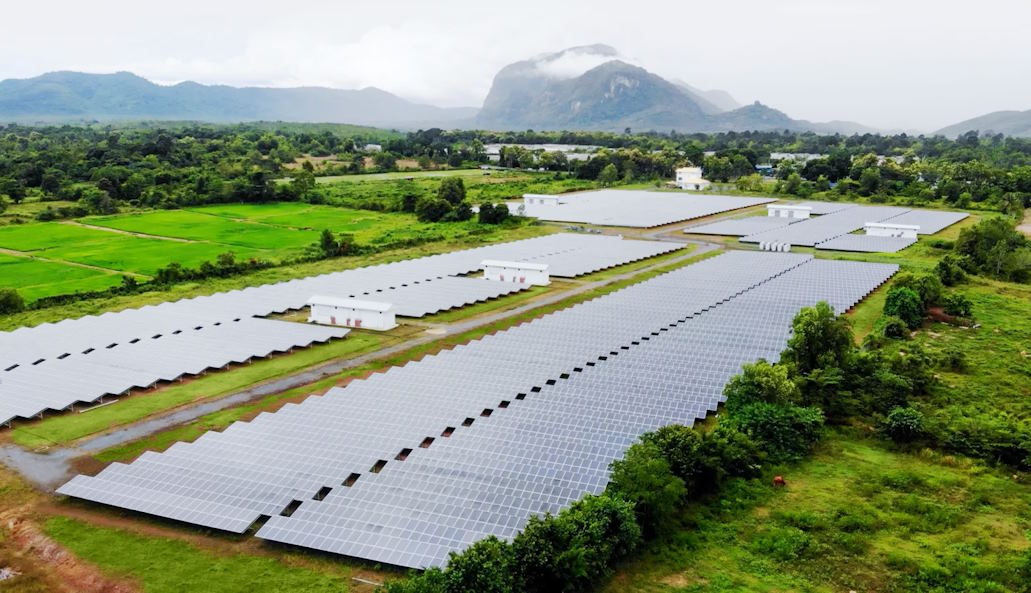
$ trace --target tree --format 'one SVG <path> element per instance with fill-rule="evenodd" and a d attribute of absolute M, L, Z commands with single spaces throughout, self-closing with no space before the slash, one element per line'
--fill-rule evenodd
<path fill-rule="evenodd" d="M 612 462 L 609 488 L 614 495 L 634 504 L 639 526 L 646 535 L 653 535 L 659 533 L 669 526 L 668 518 L 672 516 L 675 508 L 686 492 L 685 484 L 681 479 L 672 474 L 670 467 L 657 446 L 651 443 L 639 442 L 629 448 L 623 458 Z"/>
<path fill-rule="evenodd" d="M 302 199 L 315 188 L 316 182 L 314 174 L 306 169 L 304 169 L 296 174 L 291 183 L 291 189 L 293 193 L 298 199 Z"/>
<path fill-rule="evenodd" d="M 859 179 L 859 193 L 864 196 L 871 196 L 879 190 L 881 185 L 881 175 L 880 170 L 876 167 L 869 167 L 862 170 Z"/>
<path fill-rule="evenodd" d="M 333 257 L 337 255 L 339 251 L 339 245 L 332 232 L 328 229 L 324 229 L 320 236 L 319 247 L 323 257 Z"/>
<path fill-rule="evenodd" d="M 618 179 L 618 170 L 614 164 L 610 163 L 601 170 L 598 179 L 603 186 L 612 186 Z"/>
<path fill-rule="evenodd" d="M 492 535 L 475 543 L 460 554 L 451 552 L 448 565 L 444 573 L 444 580 L 448 593 L 512 593 L 514 589 L 512 549 L 508 544 Z"/>
<path fill-rule="evenodd" d="M 456 206 L 465 201 L 466 195 L 466 189 L 463 181 L 461 177 L 448 177 L 443 179 L 438 189 L 438 199 L 446 201 L 452 206 Z"/>
<path fill-rule="evenodd" d="M 750 404 L 760 402 L 779 404 L 797 403 L 801 396 L 799 388 L 789 376 L 786 365 L 773 365 L 765 360 L 761 359 L 755 363 L 743 365 L 741 374 L 735 376 L 725 385 L 724 394 L 727 398 L 725 408 L 728 413 Z"/>
<path fill-rule="evenodd" d="M 972 303 L 968 298 L 961 294 L 955 293 L 946 294 L 942 301 L 943 311 L 949 315 L 968 318 L 972 316 Z"/>
<path fill-rule="evenodd" d="M 816 306 L 803 308 L 795 317 L 792 324 L 793 331 L 781 359 L 785 363 L 792 364 L 799 373 L 803 375 L 815 370 L 830 367 L 844 368 L 850 351 L 854 348 L 854 340 L 850 324 L 845 316 L 835 316 L 833 309 L 826 302 L 820 301 Z"/>
<path fill-rule="evenodd" d="M 962 282 L 965 280 L 966 275 L 961 266 L 958 258 L 950 254 L 946 254 L 936 265 L 935 271 L 944 286 L 953 286 Z"/>
<path fill-rule="evenodd" d="M 16 313 L 24 310 L 25 306 L 24 300 L 17 290 L 10 288 L 0 288 L 0 314 L 7 314 Z"/>
<path fill-rule="evenodd" d="M 911 330 L 921 326 L 925 313 L 925 308 L 923 302 L 918 294 L 910 288 L 902 286 L 895 286 L 888 291 L 883 310 L 884 314 L 898 317 L 902 319 Z"/>
<path fill-rule="evenodd" d="M 911 272 L 902 272 L 897 275 L 893 282 L 893 287 L 903 287 L 911 289 L 918 294 L 925 308 L 939 304 L 944 288 L 942 281 L 937 275 L 928 273 L 915 274 Z"/>

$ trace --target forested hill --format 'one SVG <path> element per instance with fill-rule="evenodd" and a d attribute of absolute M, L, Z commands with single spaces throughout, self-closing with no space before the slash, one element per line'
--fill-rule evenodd
<path fill-rule="evenodd" d="M 1001 134 L 1018 137 L 1031 137 L 1031 110 L 1025 111 L 998 111 L 964 121 L 947 127 L 937 131 L 936 134 L 954 138 L 966 132 L 974 130 L 987 134 Z"/>
<path fill-rule="evenodd" d="M 186 120 L 220 122 L 255 121 L 335 122 L 389 126 L 456 126 L 475 115 L 475 108 L 444 108 L 414 103 L 379 89 L 343 90 L 319 87 L 275 88 L 212 86 L 189 82 L 168 86 L 158 85 L 131 73 L 95 74 L 72 72 L 55 72 L 29 79 L 11 79 L 0 81 L 0 120 L 21 121 L 116 120 L 121 119 Z"/>

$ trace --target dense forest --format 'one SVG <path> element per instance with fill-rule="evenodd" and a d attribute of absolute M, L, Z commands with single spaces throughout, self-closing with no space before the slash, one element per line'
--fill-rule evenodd
<path fill-rule="evenodd" d="M 511 145 L 502 149 L 498 166 L 552 170 L 558 178 L 598 180 L 604 183 L 663 181 L 672 177 L 674 167 L 687 164 L 703 165 L 708 179 L 735 183 L 737 190 L 916 205 L 933 203 L 1014 212 L 1031 205 L 1031 140 L 968 133 L 953 141 L 942 137 L 863 135 L 846 136 L 787 132 L 699 134 L 619 134 L 595 132 L 536 132 L 502 133 L 432 129 L 406 133 L 348 126 L 288 124 L 254 124 L 227 126 L 172 124 L 166 126 L 87 126 L 29 127 L 13 125 L 0 128 L 0 207 L 30 198 L 63 203 L 38 215 L 44 219 L 113 212 L 122 207 L 169 208 L 210 203 L 308 200 L 323 190 L 314 183 L 315 176 L 407 170 L 470 167 L 489 162 L 484 146 L 491 143 L 518 144 L 563 143 L 602 147 L 588 160 L 567 159 L 565 155 Z M 801 164 L 790 161 L 775 163 L 775 181 L 757 176 L 754 166 L 769 163 L 770 152 L 814 153 L 827 156 Z"/>

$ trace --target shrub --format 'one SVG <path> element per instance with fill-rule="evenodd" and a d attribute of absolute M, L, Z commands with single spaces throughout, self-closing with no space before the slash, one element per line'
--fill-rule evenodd
<path fill-rule="evenodd" d="M 446 591 L 453 593 L 475 592 L 482 593 L 510 593 L 515 592 L 513 574 L 513 553 L 510 545 L 494 536 L 490 536 L 478 541 L 461 553 L 451 553 L 447 567 L 443 575 Z"/>
<path fill-rule="evenodd" d="M 885 337 L 895 339 L 905 338 L 909 336 L 909 328 L 906 323 L 899 317 L 892 315 L 884 315 L 878 320 L 879 333 Z"/>
<path fill-rule="evenodd" d="M 944 312 L 949 315 L 960 317 L 968 318 L 972 316 L 972 303 L 968 298 L 961 294 L 951 293 L 945 296 L 942 302 Z"/>
<path fill-rule="evenodd" d="M 942 293 L 944 289 L 943 282 L 937 275 L 927 274 L 916 274 L 909 272 L 904 272 L 897 275 L 893 283 L 893 287 L 903 287 L 911 289 L 918 294 L 925 308 L 936 304 L 940 301 Z"/>
<path fill-rule="evenodd" d="M 416 206 L 416 213 L 419 220 L 423 222 L 436 222 L 440 221 L 451 212 L 452 206 L 447 200 L 429 197 L 419 200 Z"/>
<path fill-rule="evenodd" d="M 914 442 L 924 435 L 924 416 L 919 410 L 909 407 L 897 407 L 889 413 L 884 423 L 884 432 L 895 442 L 899 444 Z"/>
<path fill-rule="evenodd" d="M 966 353 L 962 350 L 951 346 L 945 348 L 941 354 L 940 363 L 943 368 L 956 372 L 961 372 L 967 369 L 967 364 Z"/>
<path fill-rule="evenodd" d="M 727 399 L 724 407 L 729 414 L 747 405 L 760 402 L 778 404 L 797 403 L 800 399 L 799 388 L 789 376 L 787 367 L 783 365 L 773 365 L 761 359 L 755 363 L 743 365 L 741 374 L 734 376 L 726 385 L 723 392 Z"/>
<path fill-rule="evenodd" d="M 706 462 L 703 466 L 703 472 L 696 480 L 704 486 L 711 485 L 715 487 L 729 477 L 755 477 L 760 473 L 763 454 L 758 444 L 743 432 L 721 423 L 713 430 L 703 435 L 700 451 L 701 456 Z"/>
<path fill-rule="evenodd" d="M 25 309 L 25 303 L 18 291 L 12 288 L 0 288 L 0 314 L 8 314 L 20 312 Z"/>
<path fill-rule="evenodd" d="M 633 506 L 629 502 L 604 495 L 596 496 L 588 495 L 557 516 L 532 517 L 523 530 L 514 539 L 512 545 L 517 590 L 528 593 L 549 593 L 553 592 L 574 593 L 591 591 L 600 579 L 608 574 L 613 563 L 633 551 L 641 541 L 641 533 L 635 519 Z"/>
<path fill-rule="evenodd" d="M 629 448 L 623 458 L 612 462 L 609 493 L 633 504 L 639 524 L 643 533 L 649 536 L 662 532 L 670 526 L 669 518 L 673 516 L 675 508 L 686 493 L 684 482 L 673 474 L 668 463 L 657 446 L 646 442 L 637 442 Z"/>
<path fill-rule="evenodd" d="M 443 571 L 439 568 L 434 567 L 426 570 L 420 574 L 413 574 L 406 578 L 399 579 L 386 583 L 383 588 L 384 593 L 445 593 L 446 589 L 446 580 Z"/>
<path fill-rule="evenodd" d="M 811 544 L 811 538 L 806 532 L 794 527 L 779 527 L 775 526 L 757 533 L 750 546 L 752 551 L 772 558 L 781 562 L 787 562 L 796 560 L 805 554 Z"/>
<path fill-rule="evenodd" d="M 803 407 L 791 404 L 787 405 L 780 405 L 765 403 L 755 403 L 744 407 L 729 417 L 731 425 L 755 440 L 770 456 L 773 460 L 782 460 L 798 458 L 805 454 L 819 438 L 824 422 L 823 412 L 818 407 Z"/>
<path fill-rule="evenodd" d="M 917 293 L 909 287 L 897 286 L 889 289 L 883 311 L 887 315 L 897 316 L 905 322 L 908 328 L 913 329 L 919 327 L 923 319 L 925 311 L 923 301 Z"/>
<path fill-rule="evenodd" d="M 958 258 L 950 254 L 943 257 L 936 266 L 935 270 L 939 278 L 944 286 L 953 286 L 964 281 L 966 277 L 965 273 Z"/>

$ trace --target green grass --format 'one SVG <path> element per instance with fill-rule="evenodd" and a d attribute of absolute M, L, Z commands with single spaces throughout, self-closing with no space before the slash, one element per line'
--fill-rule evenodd
<path fill-rule="evenodd" d="M 297 251 L 318 240 L 318 234 L 312 231 L 288 229 L 262 224 L 254 224 L 222 217 L 205 215 L 202 211 L 174 210 L 82 219 L 84 223 L 126 231 L 151 235 L 214 243 L 230 248 L 262 249 L 271 252 Z M 270 205 L 274 209 L 278 209 L 278 205 Z"/>
<path fill-rule="evenodd" d="M 289 591 L 308 592 L 343 592 L 349 589 L 349 571 L 343 566 L 334 570 L 321 570 L 263 555 L 206 550 L 184 541 L 138 534 L 119 529 L 88 524 L 74 519 L 57 516 L 45 522 L 45 533 L 81 558 L 97 566 L 106 573 L 138 583 L 146 593 L 180 593 L 184 591 L 203 591 L 207 593 L 268 593 Z"/>
<path fill-rule="evenodd" d="M 14 442 L 26 448 L 37 448 L 64 444 L 183 405 L 228 394 L 252 385 L 297 371 L 331 359 L 353 356 L 378 349 L 393 340 L 388 334 L 354 331 L 345 339 L 313 347 L 291 354 L 270 358 L 222 372 L 215 372 L 181 384 L 174 384 L 154 392 L 124 398 L 110 405 L 80 413 L 59 414 L 18 426 L 11 431 L 11 437 Z"/>
<path fill-rule="evenodd" d="M 1024 591 L 1027 583 L 1017 570 L 1030 543 L 1024 533 L 1031 528 L 1031 485 L 969 460 L 944 457 L 928 451 L 912 454 L 897 452 L 874 439 L 838 432 L 825 439 L 813 456 L 795 465 L 773 468 L 764 479 L 732 482 L 720 499 L 695 506 L 683 514 L 679 532 L 648 546 L 643 554 L 620 569 L 604 591 L 637 593 L 754 591 L 759 592 L 806 591 L 831 593 L 850 590 L 887 592 Z M 770 478 L 774 472 L 785 477 L 787 488 L 773 488 Z"/>
<path fill-rule="evenodd" d="M 503 241 L 511 241 L 554 233 L 553 227 L 527 225 L 514 228 L 496 228 L 476 229 L 476 233 L 457 233 L 453 236 L 444 235 L 438 240 L 414 246 L 387 250 L 369 255 L 324 260 L 287 266 L 282 266 L 227 278 L 212 278 L 201 281 L 181 283 L 167 289 L 122 296 L 113 296 L 87 300 L 0 317 L 0 330 L 4 330 L 96 314 L 214 293 L 348 269 L 426 256 Z M 14 279 L 0 278 L 0 285 L 7 285 Z M 220 247 L 212 250 L 212 258 L 225 249 Z M 123 257 L 136 257 L 132 252 L 123 252 Z M 190 244 L 174 243 L 174 248 Z"/>
<path fill-rule="evenodd" d="M 5 279 L 5 286 L 16 288 L 26 301 L 32 301 L 43 296 L 81 291 L 101 290 L 121 283 L 121 276 L 96 270 L 66 264 L 8 255 L 0 253 L 0 278 Z"/>

